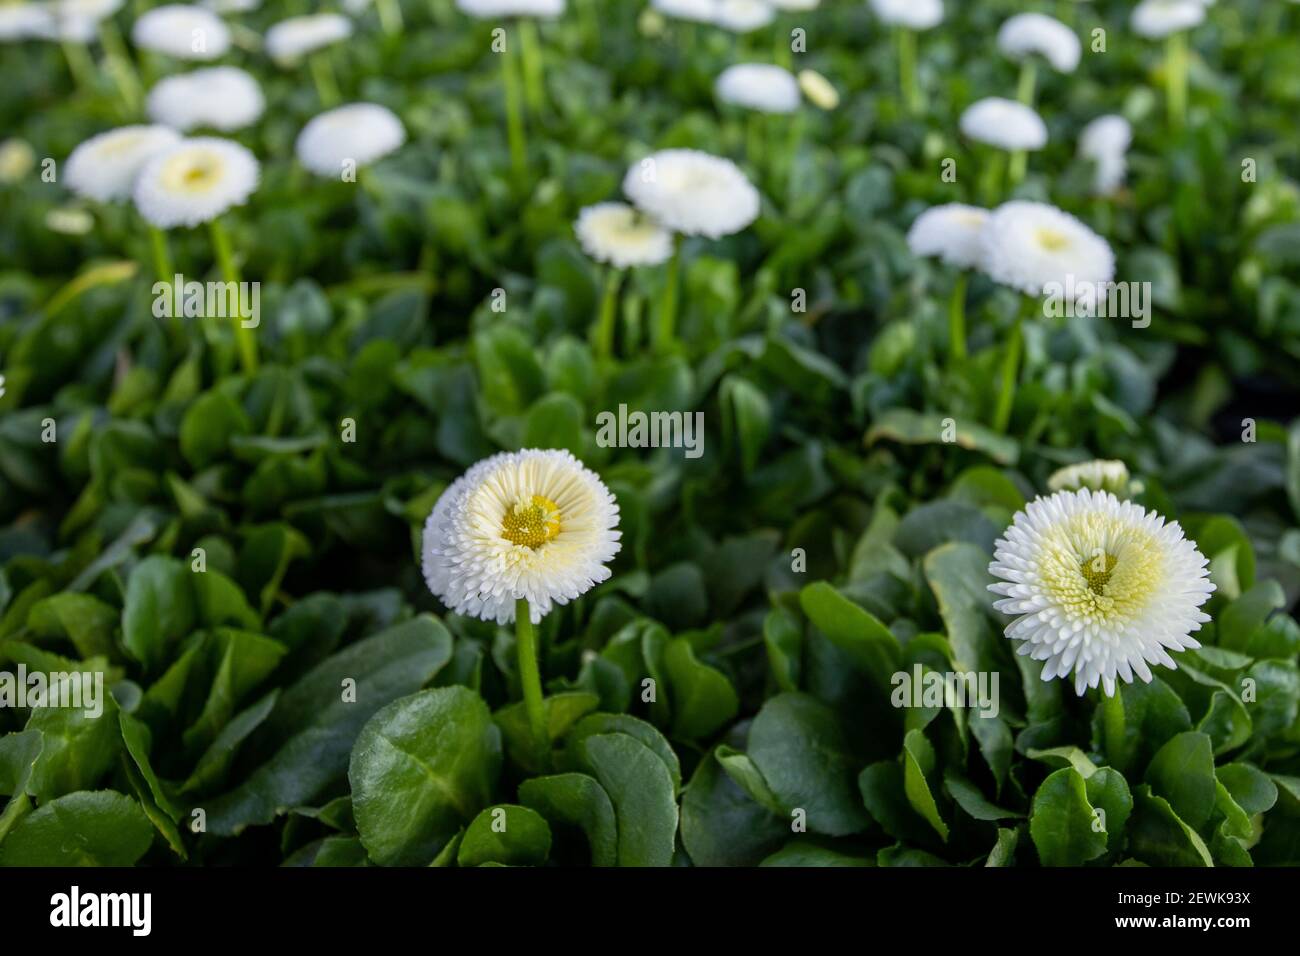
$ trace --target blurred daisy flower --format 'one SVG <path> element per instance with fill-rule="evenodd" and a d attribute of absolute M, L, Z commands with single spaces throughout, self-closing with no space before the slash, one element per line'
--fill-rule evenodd
<path fill-rule="evenodd" d="M 183 131 L 204 127 L 226 132 L 238 130 L 255 123 L 264 113 L 265 103 L 260 86 L 252 75 L 236 67 L 220 66 L 164 78 L 153 87 L 146 100 L 146 110 L 150 118 L 156 122 Z"/>
<path fill-rule="evenodd" d="M 904 27 L 911 30 L 924 30 L 932 28 L 942 22 L 944 15 L 942 0 L 870 0 L 870 5 L 875 15 L 887 24 Z"/>
<path fill-rule="evenodd" d="M 243 204 L 257 187 L 260 173 L 259 163 L 250 151 L 237 143 L 224 139 L 208 137 L 183 140 L 150 159 L 138 175 L 133 194 L 136 207 L 147 222 L 162 229 L 178 226 L 192 226 L 211 221 L 230 208 Z"/>
<path fill-rule="evenodd" d="M 630 206 L 620 202 L 605 202 L 581 209 L 575 224 L 575 232 L 584 251 L 594 260 L 622 268 L 659 265 L 667 261 L 673 253 L 673 242 L 671 233 Z"/>
<path fill-rule="evenodd" d="M 456 6 L 463 12 L 470 16 L 482 19 L 492 19 L 512 17 L 532 17 L 553 18 L 562 15 L 565 9 L 565 0 L 456 0 Z"/>
<path fill-rule="evenodd" d="M 201 5 L 214 12 L 221 14 L 248 12 L 258 9 L 261 5 L 261 0 L 200 0 Z"/>
<path fill-rule="evenodd" d="M 716 0 L 651 0 L 651 9 L 671 18 L 691 22 L 712 23 L 716 14 Z"/>
<path fill-rule="evenodd" d="M 1136 33 L 1146 38 L 1157 39 L 1190 29 L 1200 24 L 1205 19 L 1205 5 L 1199 0 L 1142 0 L 1133 10 L 1130 17 L 1130 24 Z"/>
<path fill-rule="evenodd" d="M 77 195 L 103 202 L 126 199 L 130 196 L 138 175 L 149 160 L 180 141 L 181 137 L 170 128 L 156 125 L 132 125 L 118 128 L 92 137 L 76 147 L 67 160 L 64 172 L 64 184 Z"/>
<path fill-rule="evenodd" d="M 937 257 L 947 264 L 959 268 L 971 268 L 979 264 L 982 254 L 981 235 L 989 217 L 988 210 L 956 202 L 929 208 L 919 215 L 909 229 L 906 239 L 911 251 L 918 256 Z"/>
<path fill-rule="evenodd" d="M 132 40 L 137 47 L 184 60 L 213 60 L 225 54 L 230 46 L 230 33 L 223 21 L 210 10 L 192 5 L 168 4 L 147 11 L 136 20 L 132 30 Z"/>
<path fill-rule="evenodd" d="M 31 145 L 21 138 L 11 138 L 0 142 L 0 183 L 13 183 L 25 178 L 34 167 L 36 162 L 36 157 Z"/>
<path fill-rule="evenodd" d="M 748 33 L 768 25 L 775 19 L 776 10 L 764 0 L 716 0 L 712 20 L 715 25 L 735 33 Z"/>
<path fill-rule="evenodd" d="M 1049 204 L 1014 199 L 992 210 L 981 236 L 982 249 L 981 268 L 995 281 L 1031 295 L 1042 294 L 1049 284 L 1072 285 L 1083 295 L 1100 283 L 1112 281 L 1114 273 L 1114 256 L 1109 244 L 1075 217 Z"/>
<path fill-rule="evenodd" d="M 1000 51 L 1011 59 L 1019 61 L 1033 55 L 1039 55 L 1045 58 L 1057 72 L 1070 73 L 1077 68 L 1081 55 L 1081 44 L 1075 32 L 1065 24 L 1055 18 L 1039 13 L 1023 13 L 1012 16 L 1002 24 L 997 35 L 997 44 Z"/>
<path fill-rule="evenodd" d="M 1047 144 L 1047 128 L 1039 114 L 1030 107 L 1015 101 L 998 97 L 988 97 L 975 102 L 966 108 L 959 120 L 960 131 L 969 139 L 1005 150 L 1038 150 Z"/>
<path fill-rule="evenodd" d="M 758 192 L 739 168 L 729 160 L 700 151 L 687 149 L 668 149 L 650 155 L 632 167 L 624 178 L 623 191 L 638 208 L 668 228 L 686 235 L 702 235 L 714 239 L 738 232 L 752 223 L 758 216 L 761 204 Z"/>
<path fill-rule="evenodd" d="M 1120 115 L 1108 114 L 1096 118 L 1085 126 L 1080 135 L 1078 149 L 1081 156 L 1095 163 L 1094 192 L 1101 195 L 1108 195 L 1114 192 L 1122 185 L 1127 167 L 1127 152 L 1132 139 L 1132 129 L 1127 119 Z"/>
<path fill-rule="evenodd" d="M 796 12 L 807 11 L 815 9 L 819 6 L 820 0 L 769 0 L 770 5 L 781 11 Z"/>
<path fill-rule="evenodd" d="M 505 624 L 515 621 L 517 600 L 527 600 L 532 622 L 536 623 L 557 604 L 569 603 L 611 575 L 607 565 L 620 550 L 619 511 L 615 498 L 597 475 L 566 451 L 527 449 L 497 454 L 474 465 L 439 497 L 425 525 L 422 546 L 423 573 L 431 592 L 456 613 Z"/>
<path fill-rule="evenodd" d="M 362 168 L 395 151 L 406 141 L 405 130 L 399 118 L 390 110 L 380 105 L 368 103 L 355 103 L 345 105 L 320 114 L 309 121 L 300 133 L 295 144 L 296 155 L 305 168 L 321 176 L 339 176 L 348 160 Z"/>
<path fill-rule="evenodd" d="M 42 4 L 29 2 L 0 3 L 0 41 L 9 41 L 20 40 L 43 36 L 52 27 L 52 18 L 48 9 Z"/>
<path fill-rule="evenodd" d="M 747 63 L 729 66 L 715 80 L 715 95 L 723 102 L 768 113 L 790 113 L 795 111 L 801 102 L 799 83 L 789 71 L 779 66 L 766 64 Z"/>
<path fill-rule="evenodd" d="M 832 110 L 838 107 L 840 100 L 839 93 L 831 83 L 822 74 L 810 69 L 804 69 L 799 72 L 797 79 L 799 86 L 806 98 L 821 110 Z"/>
<path fill-rule="evenodd" d="M 292 64 L 308 54 L 348 38 L 353 34 L 353 23 L 346 17 L 339 14 L 324 13 L 292 17 L 274 24 L 267 32 L 265 38 L 265 48 L 268 55 L 280 65 Z"/>
<path fill-rule="evenodd" d="M 1067 466 L 1053 472 L 1046 483 L 1050 491 L 1090 489 L 1110 492 L 1118 496 L 1126 496 L 1130 487 L 1130 474 L 1124 462 L 1117 460 L 1092 460 Z"/>
<path fill-rule="evenodd" d="M 1086 489 L 1037 498 L 1021 511 L 996 545 L 989 573 L 999 581 L 988 588 L 1003 598 L 994 602 L 995 609 L 1016 618 L 1005 630 L 1007 638 L 1022 641 L 1016 652 L 1044 662 L 1042 680 L 1073 675 L 1076 694 L 1101 683 L 1107 696 L 1115 694 L 1116 678 L 1131 683 L 1135 674 L 1148 683 L 1152 677 L 1149 664 L 1177 667 L 1169 652 L 1201 646 L 1191 635 L 1211 618 L 1200 609 L 1215 588 L 1208 578 L 1207 560 L 1185 536 L 1179 524 L 1108 493 Z"/>

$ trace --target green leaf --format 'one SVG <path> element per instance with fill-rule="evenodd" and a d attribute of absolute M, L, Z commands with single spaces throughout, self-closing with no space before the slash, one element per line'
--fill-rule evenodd
<path fill-rule="evenodd" d="M 897 639 L 877 618 L 844 596 L 831 585 L 823 581 L 808 585 L 800 593 L 800 604 L 812 623 L 835 645 L 850 655 L 855 663 L 883 689 L 890 687 L 893 674 L 900 668 L 901 648 Z"/>
<path fill-rule="evenodd" d="M 571 730 L 566 741 L 566 747 L 570 754 L 569 760 L 577 768 L 581 768 L 580 745 L 585 738 L 597 734 L 624 733 L 641 742 L 660 758 L 669 774 L 675 795 L 681 788 L 681 769 L 677 754 L 667 740 L 654 726 L 631 715 L 598 713 L 589 715 L 578 721 Z"/>
<path fill-rule="evenodd" d="M 496 711 L 493 718 L 502 731 L 507 753 L 512 761 L 536 773 L 543 769 L 532 743 L 532 734 L 524 702 L 518 701 Z M 566 692 L 545 697 L 543 702 L 548 740 L 553 743 L 564 737 L 575 722 L 599 707 L 599 697 L 588 692 Z"/>
<path fill-rule="evenodd" d="M 519 799 L 525 805 L 537 811 L 555 828 L 565 826 L 578 828 L 585 834 L 590 851 L 590 860 L 593 866 L 604 867 L 616 866 L 618 862 L 618 846 L 617 823 L 613 805 L 603 788 L 593 777 L 579 773 L 563 773 L 524 780 L 519 787 Z"/>
<path fill-rule="evenodd" d="M 1211 738 L 1204 733 L 1192 731 L 1173 736 L 1156 754 L 1147 767 L 1145 778 L 1153 793 L 1166 799 L 1177 815 L 1195 830 L 1207 823 L 1213 811 L 1216 799 L 1213 748 Z"/>
<path fill-rule="evenodd" d="M 1211 853 L 1197 832 L 1179 817 L 1171 805 L 1162 797 L 1152 794 L 1148 786 L 1139 786 L 1134 791 L 1134 813 L 1130 826 L 1130 852 L 1138 859 L 1153 866 L 1172 866 L 1185 867 L 1213 865 Z"/>
<path fill-rule="evenodd" d="M 379 710 L 361 730 L 353 750 L 348 773 L 358 831 L 371 859 L 381 865 L 420 865 L 430 861 L 459 828 L 473 820 L 479 809 L 489 802 L 501 769 L 501 735 L 481 697 L 463 686 L 427 690 L 396 701 Z"/>
<path fill-rule="evenodd" d="M 789 818 L 782 810 L 780 817 L 770 808 L 757 802 L 748 788 L 737 782 L 735 774 L 724 771 L 717 755 L 726 749 L 719 747 L 700 762 L 682 794 L 681 809 L 681 839 L 686 852 L 697 866 L 755 866 L 788 839 L 791 832 Z M 743 756 L 731 750 L 730 755 Z"/>
<path fill-rule="evenodd" d="M 172 647 L 194 627 L 195 613 L 190 568 L 175 559 L 155 554 L 141 561 L 132 572 L 128 580 L 122 616 L 122 641 L 128 653 L 150 671 L 156 670 L 168 660 Z"/>
<path fill-rule="evenodd" d="M 232 436 L 250 434 L 252 427 L 248 417 L 238 402 L 223 390 L 214 389 L 201 396 L 192 403 L 181 420 L 179 437 L 181 453 L 194 468 L 201 469 L 228 454 Z"/>
<path fill-rule="evenodd" d="M 697 660 L 689 640 L 685 638 L 677 638 L 668 643 L 663 653 L 663 663 L 666 673 L 672 709 L 672 736 L 677 739 L 692 740 L 710 736 L 732 720 L 739 711 L 739 699 L 729 679 L 719 671 Z"/>
<path fill-rule="evenodd" d="M 560 392 L 554 392 L 540 398 L 531 406 L 525 420 L 521 447 L 530 448 L 565 449 L 577 456 L 583 455 L 583 427 L 584 411 L 581 403 L 571 395 Z"/>
<path fill-rule="evenodd" d="M 546 862 L 551 846 L 551 832 L 544 818 L 529 807 L 505 804 L 483 809 L 473 820 L 465 831 L 457 853 L 457 865 L 464 867 L 493 863 L 514 866 L 539 866 Z"/>
<path fill-rule="evenodd" d="M 674 795 L 674 783 L 662 758 L 638 740 L 622 732 L 583 737 L 579 746 L 581 757 L 587 768 L 607 793 L 614 808 L 617 822 L 618 844 L 617 858 L 619 866 L 667 866 L 671 864 L 678 822 L 678 810 Z"/>
<path fill-rule="evenodd" d="M 904 791 L 914 810 L 925 819 L 945 842 L 948 837 L 948 826 L 941 817 L 927 778 L 935 769 L 935 756 L 933 748 L 920 729 L 912 729 L 905 734 L 903 755 Z"/>
<path fill-rule="evenodd" d="M 122 747 L 122 739 L 116 715 L 117 706 L 111 694 L 105 693 L 102 702 L 102 713 L 90 717 L 84 708 L 52 707 L 33 709 L 25 729 L 40 732 L 43 738 L 43 748 L 28 781 L 28 790 L 41 804 L 61 795 L 95 787 L 115 762 Z"/>
<path fill-rule="evenodd" d="M 948 428 L 947 416 L 923 413 L 904 408 L 894 408 L 878 414 L 864 437 L 868 447 L 884 440 L 906 444 L 954 444 L 959 447 L 984 453 L 1000 465 L 1014 465 L 1019 457 L 1019 448 L 1014 439 L 998 434 L 970 420 L 953 421 L 953 428 Z"/>
<path fill-rule="evenodd" d="M 764 779 L 783 807 L 805 810 L 808 829 L 831 836 L 840 836 L 861 831 L 869 822 L 855 785 L 857 768 L 863 763 L 852 750 L 833 711 L 810 695 L 785 693 L 778 695 L 765 702 L 750 729 L 748 753 Z"/>
<path fill-rule="evenodd" d="M 119 611 L 88 594 L 64 592 L 41 600 L 31 607 L 27 620 L 27 627 L 35 640 L 68 639 L 83 658 L 111 654 L 112 640 L 120 619 Z"/>
<path fill-rule="evenodd" d="M 154 828 L 137 802 L 116 791 L 77 791 L 50 801 L 20 820 L 0 846 L 0 866 L 53 867 L 82 866 L 132 866 L 148 850 L 153 840 Z"/>
<path fill-rule="evenodd" d="M 1076 866 L 1100 856 L 1107 848 L 1107 834 L 1098 828 L 1093 806 L 1089 802 L 1084 778 L 1072 767 L 1055 771 L 1045 779 L 1035 794 L 1030 812 L 1030 833 L 1043 866 Z"/>

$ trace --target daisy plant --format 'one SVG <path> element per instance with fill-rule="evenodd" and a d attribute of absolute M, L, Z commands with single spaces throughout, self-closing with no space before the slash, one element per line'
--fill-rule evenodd
<path fill-rule="evenodd" d="M 1002 53 L 1021 65 L 1017 91 L 1017 101 L 1027 107 L 1033 108 L 1035 99 L 1038 63 L 1041 59 L 1060 73 L 1072 73 L 1078 66 L 1081 56 L 1081 44 L 1073 30 L 1058 20 L 1040 13 L 1021 13 L 1013 16 L 1003 23 L 997 35 L 997 44 Z M 1010 177 L 1013 185 L 1023 179 L 1027 161 L 1026 149 L 1018 148 L 1012 152 L 1010 160 Z"/>
<path fill-rule="evenodd" d="M 353 32 L 352 21 L 340 14 L 322 13 L 291 17 L 275 24 L 266 32 L 265 45 L 266 53 L 280 66 L 291 66 L 306 61 L 320 102 L 327 107 L 337 105 L 342 99 L 329 48 L 351 36 Z"/>
<path fill-rule="evenodd" d="M 137 209 L 145 220 L 158 230 L 207 223 L 214 253 L 223 280 L 239 290 L 240 274 L 229 235 L 220 217 L 227 210 L 245 202 L 258 185 L 260 166 L 252 154 L 239 144 L 221 138 L 195 138 L 184 140 L 160 152 L 146 163 L 135 182 L 133 197 Z M 241 364 L 246 373 L 256 372 L 258 364 L 257 344 L 253 329 L 245 326 L 236 307 L 231 316 Z"/>
<path fill-rule="evenodd" d="M 923 114 L 925 107 L 925 95 L 918 77 L 917 54 L 917 33 L 932 28 L 942 22 L 944 15 L 942 0 L 871 0 L 871 8 L 881 21 L 894 28 L 899 76 L 899 100 L 903 110 L 914 115 Z"/>
<path fill-rule="evenodd" d="M 981 237 L 989 212 L 976 206 L 954 203 L 930 208 L 917 217 L 907 233 L 907 242 L 912 252 L 918 256 L 935 257 L 956 269 L 948 310 L 949 364 L 955 366 L 965 361 L 967 353 L 966 342 L 965 304 L 969 271 L 979 265 L 982 257 Z"/>
<path fill-rule="evenodd" d="M 453 612 L 515 627 L 518 674 L 535 753 L 544 765 L 549 762 L 549 746 L 535 626 L 558 605 L 570 602 L 610 576 L 609 564 L 621 549 L 617 501 L 598 476 L 565 450 L 527 449 L 496 454 L 475 464 L 442 493 L 425 523 L 422 544 L 422 570 L 429 589 Z"/>
<path fill-rule="evenodd" d="M 1205 19 L 1205 3 L 1201 0 L 1142 0 L 1132 12 L 1129 22 L 1136 33 L 1150 39 L 1163 39 L 1165 44 L 1164 74 L 1169 125 L 1173 129 L 1180 129 L 1186 122 L 1189 52 L 1187 33 Z"/>

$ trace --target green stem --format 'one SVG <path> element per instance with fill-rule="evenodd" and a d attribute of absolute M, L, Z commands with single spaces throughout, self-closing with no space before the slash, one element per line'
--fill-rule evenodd
<path fill-rule="evenodd" d="M 403 24 L 403 20 L 400 5 L 396 0 L 376 0 L 375 4 L 381 27 L 386 35 L 394 35 L 401 31 Z"/>
<path fill-rule="evenodd" d="M 175 274 L 167 238 L 164 232 L 155 226 L 148 225 L 147 229 L 150 241 L 153 263 L 157 279 L 169 283 L 173 283 Z"/>
<path fill-rule="evenodd" d="M 529 602 L 521 597 L 516 602 L 516 628 L 518 667 L 527 718 L 537 755 L 546 763 L 549 756 L 549 745 L 538 658 L 537 642 L 533 625 L 531 621 Z"/>
<path fill-rule="evenodd" d="M 333 67 L 327 50 L 320 50 L 308 56 L 308 62 L 314 85 L 320 101 L 323 106 L 330 107 L 337 105 L 341 102 L 341 94 L 334 73 Z"/>
<path fill-rule="evenodd" d="M 984 200 L 984 204 L 989 207 L 995 206 L 1001 202 L 1003 190 L 1003 175 L 1007 159 L 1006 154 L 1000 150 L 992 150 L 981 170 L 981 177 L 980 190 Z"/>
<path fill-rule="evenodd" d="M 917 115 L 923 111 L 924 104 L 917 76 L 917 48 L 916 35 L 913 31 L 900 27 L 897 31 L 898 60 L 900 80 L 900 96 L 904 110 Z"/>
<path fill-rule="evenodd" d="M 513 54 L 508 47 L 499 54 L 502 61 L 502 76 L 506 114 L 507 136 L 512 167 L 517 179 L 522 182 L 526 173 L 526 150 L 525 131 L 521 106 L 520 83 Z"/>
<path fill-rule="evenodd" d="M 138 112 L 142 99 L 142 89 L 139 77 L 127 51 L 119 29 L 110 17 L 100 22 L 99 34 L 109 69 L 131 115 Z"/>
<path fill-rule="evenodd" d="M 94 87 L 95 67 L 85 46 L 71 41 L 61 41 L 61 46 L 71 75 L 77 89 L 80 93 L 87 94 L 93 93 Z"/>
<path fill-rule="evenodd" d="M 950 346 L 949 355 L 950 365 L 955 366 L 965 361 L 967 354 L 965 327 L 965 301 L 969 274 L 963 270 L 956 277 L 949 305 L 949 340 Z"/>
<path fill-rule="evenodd" d="M 1000 374 L 1000 384 L 992 424 L 995 431 L 1005 433 L 1010 422 L 1016 388 L 1016 381 L 1022 343 L 1021 320 L 1017 317 L 1004 353 Z"/>
<path fill-rule="evenodd" d="M 239 301 L 240 274 L 234 258 L 229 235 L 220 219 L 215 217 L 209 223 L 214 252 L 224 281 L 235 286 L 235 302 Z M 242 367 L 245 373 L 252 375 L 258 368 L 257 345 L 254 330 L 245 326 L 240 315 L 240 308 L 235 308 L 232 317 L 234 330 Z"/>
<path fill-rule="evenodd" d="M 534 118 L 542 116 L 545 110 L 545 85 L 543 51 L 536 23 L 532 18 L 522 17 L 518 20 L 518 33 L 526 103 Z"/>
<path fill-rule="evenodd" d="M 661 295 L 658 319 L 655 329 L 653 347 L 658 354 L 668 353 L 672 348 L 676 338 L 675 334 L 681 251 L 681 236 L 675 236 L 673 254 L 666 267 L 665 283 Z"/>
<path fill-rule="evenodd" d="M 597 358 L 607 360 L 612 357 L 615 337 L 615 325 L 617 312 L 618 292 L 622 277 L 622 271 L 616 267 L 610 266 L 606 277 L 594 339 L 595 349 Z"/>
<path fill-rule="evenodd" d="M 1023 104 L 1032 107 L 1034 103 L 1036 88 L 1037 65 L 1032 57 L 1028 57 L 1022 62 L 1017 89 L 1017 100 Z"/>
<path fill-rule="evenodd" d="M 1186 32 L 1181 31 L 1169 35 L 1166 40 L 1166 66 L 1165 71 L 1169 125 L 1176 130 L 1182 128 L 1186 121 L 1187 101 L 1188 45 Z"/>
<path fill-rule="evenodd" d="M 790 42 L 790 31 L 781 26 L 779 22 L 774 35 L 774 63 L 787 69 L 793 69 L 793 55 Z"/>
<path fill-rule="evenodd" d="M 1127 746 L 1125 730 L 1125 712 L 1120 688 L 1117 684 L 1114 695 L 1106 695 L 1103 688 L 1101 692 L 1100 705 L 1106 756 L 1110 766 L 1121 771 L 1127 764 Z"/>

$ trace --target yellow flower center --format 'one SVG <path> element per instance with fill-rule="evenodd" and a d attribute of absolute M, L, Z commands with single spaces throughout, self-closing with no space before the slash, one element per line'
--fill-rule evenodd
<path fill-rule="evenodd" d="M 1067 248 L 1070 244 L 1069 237 L 1060 231 L 1044 227 L 1037 230 L 1037 238 L 1041 246 L 1049 251 L 1058 252 Z"/>
<path fill-rule="evenodd" d="M 1047 537 L 1041 557 L 1040 574 L 1042 582 L 1057 604 L 1074 618 L 1112 624 L 1134 619 L 1150 601 L 1163 579 L 1161 547 L 1145 530 L 1126 525 L 1107 516 L 1093 514 L 1074 517 L 1057 526 Z"/>
<path fill-rule="evenodd" d="M 1115 556 L 1102 552 L 1093 559 L 1084 562 L 1081 568 L 1082 573 L 1089 589 L 1095 594 L 1101 596 L 1106 594 L 1106 587 L 1110 580 L 1118 560 Z"/>
<path fill-rule="evenodd" d="M 222 168 L 220 161 L 212 157 L 200 155 L 182 155 L 169 162 L 162 172 L 162 177 L 169 187 L 176 190 L 195 192 L 207 191 L 221 180 Z"/>
<path fill-rule="evenodd" d="M 502 520 L 502 537 L 514 544 L 536 549 L 554 539 L 561 531 L 561 512 L 556 503 L 541 495 L 534 495 L 526 502 L 519 502 L 512 506 Z"/>

